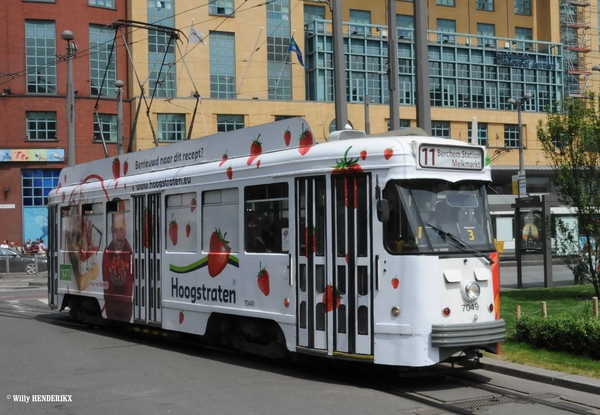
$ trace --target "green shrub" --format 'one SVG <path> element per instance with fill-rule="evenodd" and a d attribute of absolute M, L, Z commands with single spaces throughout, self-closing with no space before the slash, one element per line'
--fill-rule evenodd
<path fill-rule="evenodd" d="M 600 320 L 592 318 L 585 318 L 561 315 L 559 316 L 544 318 L 527 316 L 516 322 L 516 329 L 513 337 L 514 341 L 526 343 L 536 348 L 540 348 L 552 351 L 566 352 L 570 354 L 588 356 L 595 359 L 600 359 Z"/>

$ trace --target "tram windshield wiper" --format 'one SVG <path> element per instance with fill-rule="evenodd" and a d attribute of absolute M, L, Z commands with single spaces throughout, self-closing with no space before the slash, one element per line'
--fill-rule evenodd
<path fill-rule="evenodd" d="M 443 241 L 451 243 L 454 246 L 464 251 L 468 249 L 475 253 L 479 256 L 484 258 L 488 261 L 489 265 L 493 265 L 494 262 L 490 255 L 482 253 L 464 241 L 461 240 L 451 233 L 447 232 L 428 223 L 427 222 L 427 226 L 431 227 L 442 239 Z"/>

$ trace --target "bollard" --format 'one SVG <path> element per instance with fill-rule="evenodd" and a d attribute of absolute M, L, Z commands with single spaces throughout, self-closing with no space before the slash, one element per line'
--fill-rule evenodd
<path fill-rule="evenodd" d="M 541 303 L 542 305 L 542 316 L 543 318 L 547 318 L 547 306 L 545 301 Z"/>
<path fill-rule="evenodd" d="M 596 318 L 597 319 L 599 314 L 598 301 L 598 297 L 593 297 L 593 312 L 594 318 Z"/>
<path fill-rule="evenodd" d="M 518 322 L 521 318 L 521 309 L 520 305 L 516 305 L 516 319 Z"/>

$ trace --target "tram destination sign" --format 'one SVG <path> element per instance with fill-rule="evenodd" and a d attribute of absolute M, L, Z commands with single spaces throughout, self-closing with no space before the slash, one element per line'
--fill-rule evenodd
<path fill-rule="evenodd" d="M 448 169 L 459 170 L 483 170 L 484 166 L 484 152 L 482 148 L 476 147 L 447 146 L 441 145 L 433 145 L 428 143 L 424 143 L 419 146 L 418 156 L 419 160 L 419 166 L 423 168 Z"/>

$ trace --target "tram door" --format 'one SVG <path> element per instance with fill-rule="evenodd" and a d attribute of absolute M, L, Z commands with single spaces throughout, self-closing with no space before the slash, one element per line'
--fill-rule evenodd
<path fill-rule="evenodd" d="M 55 204 L 49 207 L 48 218 L 48 249 L 47 253 L 48 259 L 48 304 L 54 308 L 58 307 L 57 300 L 58 270 L 58 208 Z"/>
<path fill-rule="evenodd" d="M 332 175 L 332 203 L 333 221 L 332 225 L 334 262 L 333 267 L 333 287 L 339 298 L 333 308 L 334 351 L 341 353 L 367 355 L 372 355 L 372 282 L 371 239 L 370 176 L 365 174 L 357 175 Z"/>
<path fill-rule="evenodd" d="M 297 256 L 297 268 L 296 277 L 298 317 L 297 325 L 299 346 L 314 349 L 320 349 L 338 353 L 372 355 L 372 278 L 370 251 L 371 221 L 369 217 L 369 175 L 333 175 L 328 192 L 326 177 L 305 178 L 296 180 Z"/>
<path fill-rule="evenodd" d="M 162 322 L 161 309 L 161 240 L 160 236 L 162 211 L 160 193 L 133 196 L 134 222 L 134 242 L 133 246 L 134 256 L 134 317 L 136 321 L 147 323 L 158 323 Z"/>
<path fill-rule="evenodd" d="M 326 219 L 326 178 L 322 177 L 305 178 L 296 180 L 296 216 L 297 220 L 296 233 L 297 256 L 296 261 L 298 268 L 296 272 L 297 302 L 297 315 L 298 345 L 304 347 L 326 351 L 328 347 L 325 305 L 323 299 L 326 289 L 326 266 L 326 238 L 328 227 Z"/>

